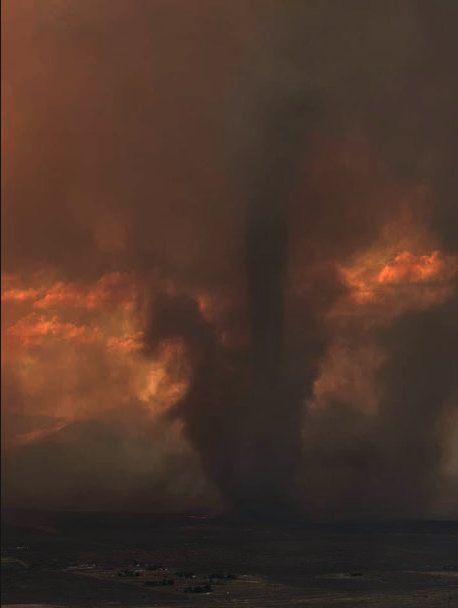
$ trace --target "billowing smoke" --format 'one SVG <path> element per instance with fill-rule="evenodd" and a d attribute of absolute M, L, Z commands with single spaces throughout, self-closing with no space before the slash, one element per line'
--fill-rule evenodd
<path fill-rule="evenodd" d="M 301 459 L 302 402 L 288 395 L 284 348 L 285 318 L 285 294 L 287 286 L 289 202 L 297 175 L 305 121 L 310 121 L 311 108 L 300 98 L 267 99 L 262 118 L 256 118 L 254 139 L 238 160 L 245 166 L 235 168 L 241 174 L 238 195 L 243 200 L 242 273 L 245 291 L 245 310 L 249 347 L 243 350 L 231 352 L 219 343 L 210 325 L 203 319 L 195 302 L 187 297 L 156 298 L 150 330 L 145 335 L 147 348 L 163 339 L 180 338 L 184 340 L 192 361 L 193 377 L 190 388 L 180 408 L 180 415 L 186 422 L 189 435 L 203 457 L 207 468 L 230 505 L 237 508 L 269 511 L 291 503 L 296 494 L 294 486 Z"/>
<path fill-rule="evenodd" d="M 234 106 L 242 131 L 236 131 L 235 189 L 244 209 L 242 250 L 249 346 L 244 351 L 229 355 L 201 319 L 196 306 L 191 316 L 190 303 L 180 312 L 177 301 L 170 301 L 167 338 L 181 336 L 191 348 L 195 375 L 180 411 L 191 439 L 230 506 L 263 513 L 301 506 L 307 510 L 308 492 L 322 494 L 317 477 L 333 485 L 332 474 L 343 475 L 330 493 L 331 510 L 351 514 L 359 502 L 367 513 L 397 514 L 404 509 L 408 513 L 429 503 L 440 466 L 444 408 L 450 407 L 451 383 L 454 376 L 454 352 L 441 352 L 441 328 L 436 326 L 440 318 L 445 326 L 451 322 L 445 308 L 400 316 L 400 320 L 379 331 L 378 343 L 382 343 L 388 359 L 377 379 L 382 393 L 376 418 L 350 410 L 345 421 L 345 404 L 325 413 L 326 427 L 308 446 L 309 421 L 303 406 L 311 397 L 328 338 L 325 317 L 345 290 L 333 268 L 370 242 L 398 202 L 384 201 L 385 209 L 374 208 L 369 200 L 362 201 L 352 190 L 359 186 L 351 181 L 346 184 L 350 192 L 328 192 L 326 184 L 320 183 L 321 193 L 309 185 L 300 165 L 309 159 L 315 133 L 329 118 L 329 107 L 364 96 L 374 77 L 365 73 L 367 57 L 355 59 L 352 64 L 322 65 L 319 50 L 300 28 L 310 19 L 326 30 L 328 15 L 319 5 L 292 3 L 285 9 L 275 6 L 256 34 L 246 68 L 248 82 L 242 86 L 243 104 Z M 301 271 L 314 292 L 296 298 L 291 292 L 290 254 L 297 236 L 289 227 L 299 217 L 307 260 L 301 259 Z M 332 435 L 343 424 L 354 439 Z M 198 336 L 198 357 L 195 341 L 186 336 L 191 326 Z M 377 42 L 364 48 L 378 58 Z M 155 317 L 151 326 L 163 327 L 164 316 Z M 298 194 L 300 176 L 305 180 L 305 190 Z M 420 380 L 431 374 L 426 391 Z M 352 231 L 357 217 L 359 234 Z M 352 80 L 352 87 L 346 87 L 345 79 Z M 320 461 L 323 450 L 328 462 Z M 410 53 L 409 43 L 401 51 Z M 370 219 L 364 206 L 370 207 Z"/>
<path fill-rule="evenodd" d="M 456 471 L 447 471 L 447 446 L 456 423 L 457 338 L 455 184 L 453 174 L 456 140 L 449 132 L 458 108 L 454 71 L 453 3 L 314 0 L 215 2 L 129 2 L 81 0 L 58 3 L 5 2 L 4 12 L 11 25 L 6 42 L 10 54 L 4 105 L 9 127 L 5 141 L 11 156 L 4 182 L 4 258 L 10 286 L 5 289 L 6 332 L 13 364 L 6 362 L 6 417 L 14 440 L 7 459 L 7 493 L 12 503 L 78 505 L 86 481 L 91 479 L 97 506 L 126 508 L 192 508 L 218 505 L 218 491 L 226 508 L 269 515 L 293 512 L 339 515 L 425 515 L 455 493 Z M 64 486 L 65 468 L 78 482 Z M 62 360 L 76 373 L 63 372 Z M 449 498 L 444 510 L 457 508 Z"/>

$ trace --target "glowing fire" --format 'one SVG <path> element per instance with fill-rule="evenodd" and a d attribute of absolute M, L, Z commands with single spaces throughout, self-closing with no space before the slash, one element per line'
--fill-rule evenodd
<path fill-rule="evenodd" d="M 450 296 L 458 268 L 457 257 L 446 256 L 437 250 L 416 253 L 406 250 L 396 250 L 393 245 L 382 244 L 364 253 L 351 264 L 340 267 L 341 278 L 348 289 L 332 309 L 329 319 L 331 340 L 314 387 L 313 407 L 325 407 L 331 403 L 344 403 L 363 410 L 377 410 L 377 397 L 375 375 L 384 361 L 384 354 L 378 346 L 374 331 L 378 327 L 386 325 L 399 315 L 409 311 L 426 309 L 443 302 Z"/>
<path fill-rule="evenodd" d="M 182 397 L 187 387 L 189 372 L 185 350 L 180 343 L 165 343 L 152 361 L 144 357 L 141 352 L 143 335 L 139 328 L 135 313 L 136 301 L 141 285 L 139 278 L 128 274 L 111 273 L 92 283 L 58 282 L 45 286 L 26 284 L 19 276 L 8 275 L 2 276 L 2 342 L 6 356 L 2 358 L 2 369 L 15 378 L 20 387 L 20 395 L 5 393 L 4 407 L 5 419 L 24 420 L 24 424 L 15 422 L 15 436 L 8 439 L 9 446 L 37 440 L 64 427 L 73 421 L 101 415 L 105 412 L 118 409 L 127 411 L 136 403 L 141 404 L 152 417 L 159 415 L 171 407 Z M 33 420 L 40 416 L 39 427 L 30 431 L 28 420 Z M 207 299 L 207 307 L 212 303 Z"/>
<path fill-rule="evenodd" d="M 429 255 L 415 255 L 407 251 L 405 251 L 396 255 L 393 261 L 385 266 L 380 272 L 377 277 L 379 283 L 419 282 L 436 279 L 442 273 L 445 267 L 445 260 L 438 251 L 434 251 Z"/>
<path fill-rule="evenodd" d="M 49 423 L 35 430 L 18 429 L 16 441 L 25 442 L 40 438 L 70 422 L 118 408 L 128 410 L 132 403 L 142 404 L 153 418 L 162 415 L 184 397 L 190 380 L 191 370 L 184 345 L 179 340 L 164 342 L 152 361 L 142 354 L 143 335 L 136 317 L 136 299 L 141 290 L 141 279 L 130 274 L 110 273 L 92 283 L 56 282 L 46 286 L 22 281 L 19 276 L 2 275 L 3 332 L 2 340 L 6 356 L 2 360 L 2 367 L 13 371 L 20 382 L 22 394 L 20 405 L 6 400 L 5 409 L 25 416 L 42 415 L 49 417 Z M 324 407 L 330 403 L 346 402 L 365 410 L 376 410 L 377 400 L 374 378 L 384 358 L 372 336 L 372 328 L 387 323 L 405 311 L 432 306 L 445 300 L 450 293 L 458 268 L 457 259 L 443 254 L 436 249 L 406 249 L 382 242 L 339 269 L 347 290 L 331 310 L 328 320 L 331 339 L 314 388 L 314 405 Z M 231 302 L 201 291 L 192 294 L 204 318 L 213 325 L 222 343 L 243 345 L 246 338 L 226 328 L 222 320 Z"/>
<path fill-rule="evenodd" d="M 441 301 L 448 295 L 448 288 L 457 272 L 458 267 L 456 258 L 451 256 L 445 256 L 436 250 L 429 253 L 417 254 L 407 251 L 400 251 L 381 264 L 373 254 L 359 260 L 353 265 L 340 268 L 342 277 L 349 290 L 350 297 L 353 303 L 360 304 L 387 302 L 390 297 L 393 301 L 401 292 L 405 298 L 401 304 L 409 308 L 413 306 L 428 306 Z M 417 300 L 415 304 L 410 296 L 414 296 Z M 398 289 L 393 291 L 394 286 Z"/>

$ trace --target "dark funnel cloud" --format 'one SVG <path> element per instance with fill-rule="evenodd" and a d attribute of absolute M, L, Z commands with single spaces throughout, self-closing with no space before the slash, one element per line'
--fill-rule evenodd
<path fill-rule="evenodd" d="M 255 21 L 252 37 L 241 60 L 241 74 L 235 83 L 226 121 L 234 131 L 227 136 L 229 162 L 237 211 L 241 211 L 241 262 L 239 272 L 244 278 L 245 304 L 249 345 L 244 352 L 227 354 L 209 332 L 196 309 L 172 299 L 163 310 L 164 302 L 156 303 L 163 314 L 153 314 L 151 326 L 163 327 L 164 313 L 173 314 L 165 338 L 181 335 L 190 350 L 194 373 L 191 387 L 180 409 L 189 434 L 231 508 L 260 513 L 271 513 L 297 508 L 300 501 L 299 477 L 303 462 L 301 436 L 304 397 L 310 395 L 316 372 L 316 361 L 324 346 L 322 315 L 332 304 L 339 290 L 337 276 L 325 269 L 333 289 L 326 288 L 328 299 L 319 313 L 309 301 L 301 302 L 302 309 L 291 330 L 302 334 L 292 353 L 285 352 L 286 300 L 290 246 L 289 229 L 294 217 L 291 203 L 302 176 L 302 163 L 310 145 L 311 134 L 322 119 L 322 108 L 338 99 L 341 75 L 337 68 L 322 65 L 319 58 L 320 46 L 312 27 L 317 26 L 326 37 L 331 35 L 326 14 L 315 5 L 305 8 L 298 3 L 291 3 L 286 9 L 277 5 L 267 10 L 256 4 L 248 14 Z M 332 203 L 313 200 L 313 194 L 306 192 L 301 211 L 305 220 L 301 236 L 327 249 L 324 216 L 329 215 Z M 351 78 L 362 67 L 344 67 Z M 325 281 L 314 279 L 317 290 L 322 293 Z M 348 249 L 347 237 L 337 251 Z M 225 370 L 234 367 L 239 380 Z M 354 241 L 358 244 L 368 238 L 365 234 Z M 346 222 L 342 234 L 350 228 Z M 307 224 L 310 214 L 312 230 Z M 225 359 L 233 359 L 232 367 Z"/>
<path fill-rule="evenodd" d="M 243 174 L 241 197 L 246 197 L 244 244 L 246 291 L 250 342 L 250 368 L 251 382 L 241 410 L 241 428 L 236 448 L 238 461 L 240 487 L 235 498 L 242 508 L 278 509 L 292 506 L 296 498 L 295 479 L 301 458 L 300 430 L 302 419 L 302 403 L 287 396 L 285 358 L 285 303 L 288 274 L 290 202 L 299 173 L 299 161 L 304 144 L 305 128 L 310 125 L 314 112 L 311 101 L 299 94 L 265 100 L 257 118 L 253 145 L 240 159 L 250 174 Z"/>

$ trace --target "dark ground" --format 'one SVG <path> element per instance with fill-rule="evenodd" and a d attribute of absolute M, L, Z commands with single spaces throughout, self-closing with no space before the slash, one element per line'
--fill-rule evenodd
<path fill-rule="evenodd" d="M 419 608 L 423 607 L 458 608 L 458 522 L 397 522 L 353 524 L 291 524 L 287 526 L 251 525 L 214 518 L 183 516 L 131 515 L 83 513 L 35 513 L 23 511 L 7 511 L 2 517 L 2 605 L 93 606 L 137 606 L 224 607 L 267 608 L 271 606 L 354 607 Z M 165 580 L 173 580 L 173 585 L 152 586 Z M 187 587 L 196 588 L 202 593 L 185 592 Z M 186 570 L 187 577 L 176 574 Z M 118 574 L 127 570 L 126 577 Z"/>

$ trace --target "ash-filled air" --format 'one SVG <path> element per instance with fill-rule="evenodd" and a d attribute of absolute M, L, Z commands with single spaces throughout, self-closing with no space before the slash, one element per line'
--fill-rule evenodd
<path fill-rule="evenodd" d="M 77 2 L 5 3 L 4 134 L 3 289 L 5 481 L 6 503 L 14 505 L 132 509 L 222 509 L 258 516 L 305 514 L 348 517 L 449 515 L 457 512 L 457 324 L 456 140 L 450 127 L 457 122 L 458 92 L 454 75 L 456 5 L 447 2 L 311 1 L 139 2 L 81 0 Z"/>

